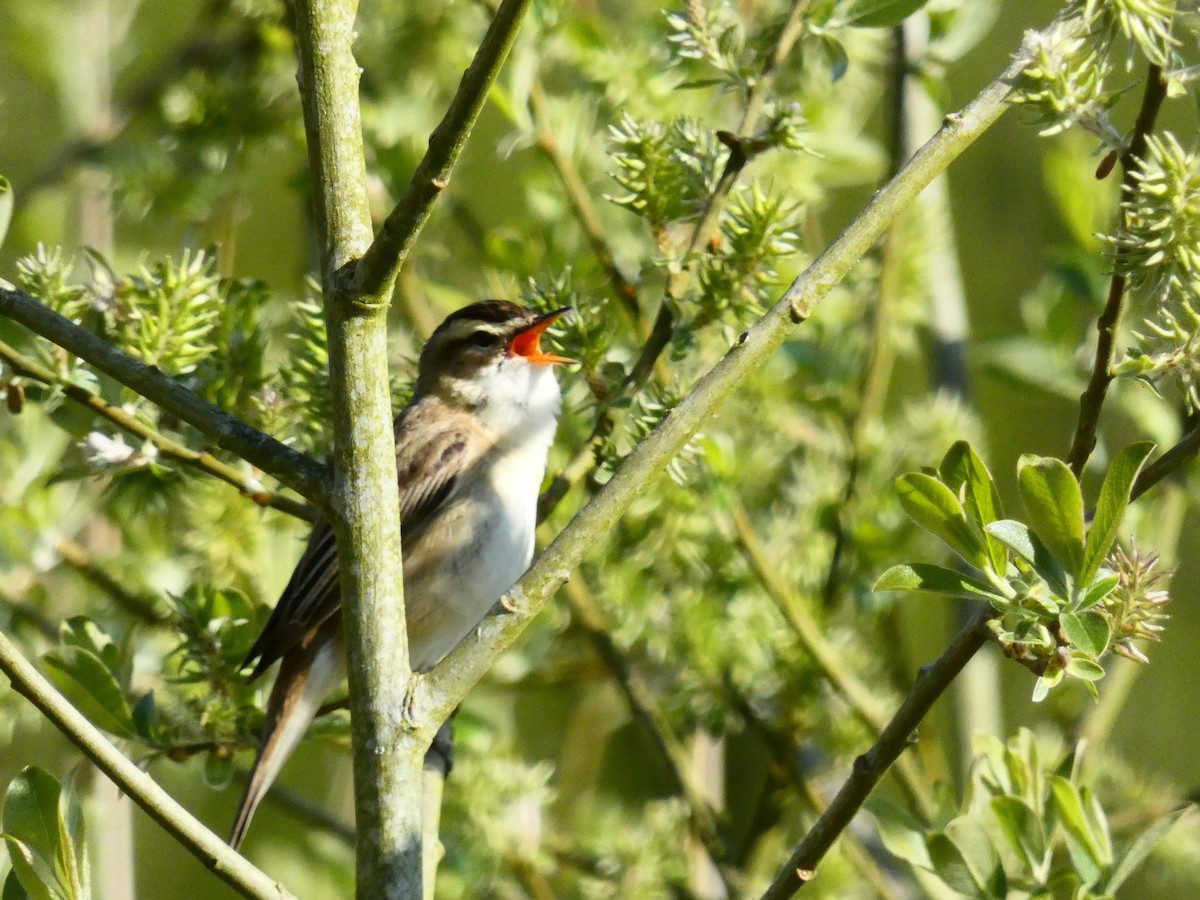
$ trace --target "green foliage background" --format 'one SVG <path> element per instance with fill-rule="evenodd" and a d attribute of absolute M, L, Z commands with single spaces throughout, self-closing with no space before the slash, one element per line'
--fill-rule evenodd
<path fill-rule="evenodd" d="M 950 170 L 955 236 L 969 311 L 969 402 L 938 392 L 920 229 L 908 231 L 899 259 L 870 256 L 595 551 L 575 584 L 611 624 L 610 638 L 653 689 L 673 734 L 724 739 L 731 843 L 753 885 L 770 875 L 811 814 L 771 747 L 795 740 L 813 791 L 827 797 L 871 735 L 829 691 L 740 549 L 736 520 L 743 513 L 777 575 L 820 620 L 841 664 L 872 686 L 875 704 L 890 712 L 919 664 L 937 654 L 956 624 L 956 608 L 933 598 L 871 593 L 873 580 L 895 561 L 945 558 L 903 515 L 892 479 L 937 460 L 959 438 L 980 447 L 1009 509 L 1018 509 L 1017 457 L 1066 453 L 1108 272 L 1095 232 L 1111 231 L 1117 178 L 1095 182 L 1097 140 L 1073 131 L 1046 139 L 1015 109 Z M 302 132 L 282 3 L 266 0 L 140 4 L 133 0 L 0 0 L 0 171 L 14 186 L 18 210 L 0 252 L 0 275 L 14 281 L 17 259 L 60 244 L 69 256 L 44 255 L 35 285 L 99 329 L 273 432 L 319 454 L 325 446 L 319 319 L 307 279 L 313 266 Z M 419 342 L 445 313 L 484 294 L 579 308 L 560 341 L 584 368 L 564 375 L 568 401 L 550 471 L 564 467 L 588 440 L 598 405 L 614 395 L 681 257 L 680 234 L 723 163 L 715 131 L 737 126 L 743 82 L 788 9 L 774 0 L 739 4 L 751 27 L 710 46 L 667 37 L 681 28 L 653 3 L 620 0 L 587 4 L 537 3 L 449 188 L 402 277 L 393 307 L 397 397 L 402 400 Z M 79 637 L 115 670 L 131 710 L 107 728 L 156 753 L 149 770 L 218 831 L 224 831 L 237 791 L 227 786 L 256 726 L 256 693 L 229 675 L 298 557 L 305 525 L 145 452 L 97 462 L 114 430 L 30 382 L 24 411 L 0 418 L 0 625 L 40 656 L 59 641 L 43 633 L 80 614 L 100 622 L 111 639 Z M 662 896 L 687 877 L 685 809 L 577 617 L 559 602 L 476 692 L 459 717 L 459 759 L 446 793 L 444 896 Z M 690 292 L 675 307 L 682 319 L 651 382 L 601 448 L 598 481 L 854 214 L 888 174 L 888 31 L 834 26 L 806 37 L 778 83 L 768 138 L 774 148 L 755 159 Z M 1200 782 L 1192 649 L 1199 638 L 1193 481 L 1166 484 L 1132 510 L 1127 530 L 1175 571 L 1170 624 L 1147 669 L 1120 670 L 1131 692 L 1089 765 L 1119 841 L 1161 816 Z M 486 4 L 362 2 L 358 48 L 375 212 L 386 214 L 416 164 L 486 24 Z M 1049 3 L 940 0 L 930 5 L 936 39 L 951 24 L 994 22 L 972 49 L 922 73 L 947 110 L 964 103 L 1005 65 L 1025 29 L 1045 24 L 1058 8 Z M 353 852 L 334 834 L 266 802 L 251 831 L 247 854 L 305 897 L 349 895 Z M 1138 438 L 1170 446 L 1183 426 L 1183 395 L 1118 382 L 1084 497 L 1094 499 L 1111 454 Z M 1070 740 L 1097 706 L 1078 683 L 1033 706 L 1030 673 L 1003 663 L 997 695 L 973 699 L 1002 718 L 1005 736 L 1028 724 L 1050 747 Z M 284 772 L 283 784 L 349 820 L 350 777 L 345 723 L 333 714 Z M 141 896 L 231 896 L 169 839 L 135 812 L 137 882 Z M 78 761 L 63 740 L 9 689 L 0 694 L 0 782 L 33 761 L 60 776 Z M 1188 819 L 1127 886 L 1128 896 L 1191 897 L 1200 889 L 1200 830 Z M 553 164 L 557 152 L 577 165 L 621 273 L 636 289 L 644 321 L 635 325 L 580 225 Z M 942 703 L 916 751 L 931 780 L 966 785 L 968 704 Z M 835 856 L 813 888 L 823 896 L 871 895 L 851 861 Z M 132 313 L 86 306 L 67 284 L 118 284 L 127 276 Z M 895 357 L 881 408 L 865 407 L 863 373 L 882 348 Z M 205 335 L 173 347 L 142 325 L 163 321 L 164 303 Z M 1163 123 L 1195 141 L 1195 101 L 1167 108 Z M 586 499 L 587 482 L 569 492 L 546 526 L 552 535 Z M 64 540 L 127 587 L 115 601 Z M 1137 106 L 1135 89 L 1119 97 L 1112 116 L 1126 129 Z M 0 320 L 0 339 L 37 350 L 12 324 Z M 87 381 L 72 361 L 48 356 L 61 375 Z M 164 430 L 179 430 L 143 404 L 133 410 Z M 671 166 L 638 168 L 666 145 Z M 848 504 L 843 484 L 853 466 L 858 484 Z M 111 236 L 100 195 L 114 196 Z M 110 402 L 131 399 L 104 383 Z"/>

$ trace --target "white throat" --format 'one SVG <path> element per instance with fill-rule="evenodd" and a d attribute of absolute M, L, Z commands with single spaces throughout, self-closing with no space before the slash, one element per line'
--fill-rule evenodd
<path fill-rule="evenodd" d="M 546 451 L 552 442 L 561 405 L 561 392 L 551 366 L 531 364 L 521 357 L 507 357 L 484 369 L 468 383 L 473 397 L 465 398 L 472 402 L 479 422 L 497 435 L 500 444 L 536 452 L 535 448 Z"/>

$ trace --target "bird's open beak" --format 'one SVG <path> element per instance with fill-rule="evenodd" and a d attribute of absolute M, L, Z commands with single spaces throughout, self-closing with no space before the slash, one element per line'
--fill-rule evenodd
<path fill-rule="evenodd" d="M 524 329 L 516 334 L 509 344 L 509 353 L 520 356 L 533 365 L 574 364 L 576 360 L 552 354 L 543 353 L 540 347 L 540 338 L 543 332 L 559 317 L 571 308 L 565 307 L 540 316 Z"/>

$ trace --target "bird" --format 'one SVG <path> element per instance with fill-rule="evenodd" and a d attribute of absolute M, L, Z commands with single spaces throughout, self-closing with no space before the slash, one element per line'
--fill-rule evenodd
<path fill-rule="evenodd" d="M 394 423 L 401 516 L 404 594 L 411 669 L 428 671 L 469 634 L 529 566 L 534 547 L 538 495 L 561 408 L 561 391 L 553 368 L 574 361 L 540 349 L 541 334 L 569 308 L 542 313 L 506 300 L 483 300 L 451 313 L 434 331 L 419 356 L 414 394 Z M 241 845 L 258 804 L 305 733 L 325 698 L 345 678 L 346 658 L 341 617 L 337 547 L 328 521 L 316 523 L 302 556 L 262 630 L 242 664 L 253 682 L 277 661 L 281 662 L 269 699 L 257 754 L 228 841 L 235 850 Z"/>

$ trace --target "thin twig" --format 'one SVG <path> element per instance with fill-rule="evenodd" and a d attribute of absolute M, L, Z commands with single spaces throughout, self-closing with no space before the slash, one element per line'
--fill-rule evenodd
<path fill-rule="evenodd" d="M 816 788 L 802 766 L 795 738 L 774 725 L 757 712 L 750 701 L 730 684 L 726 686 L 731 693 L 735 707 L 746 721 L 758 734 L 784 772 L 793 789 L 817 817 L 828 809 L 828 802 Z M 852 831 L 846 831 L 842 852 L 850 863 L 873 889 L 880 900 L 891 900 L 897 896 L 897 892 L 868 850 Z"/>
<path fill-rule="evenodd" d="M 1179 470 L 1196 455 L 1200 447 L 1200 417 L 1197 417 L 1191 429 L 1173 446 L 1140 472 L 1131 490 L 1131 503 L 1170 474 Z"/>
<path fill-rule="evenodd" d="M 654 322 L 639 354 L 626 377 L 621 390 L 601 411 L 587 441 L 568 465 L 556 475 L 539 500 L 539 521 L 544 520 L 575 484 L 595 467 L 600 449 L 617 424 L 614 410 L 620 401 L 636 393 L 645 383 L 670 339 L 674 324 L 671 307 L 682 295 L 689 277 L 687 269 L 669 276 L 664 297 Z M 750 157 L 738 148 L 738 139 L 751 136 L 759 126 L 765 105 L 781 67 L 803 33 L 804 17 L 811 0 L 797 0 L 792 7 L 787 20 L 763 70 L 750 92 L 729 159 L 716 185 L 705 201 L 704 211 L 692 232 L 683 260 L 692 258 L 711 238 L 726 200 Z"/>
<path fill-rule="evenodd" d="M 29 663 L 6 635 L 0 633 L 0 668 L 10 680 L 15 690 L 28 700 L 159 825 L 210 870 L 243 896 L 260 900 L 283 900 L 293 897 L 283 886 L 258 869 L 197 820 L 147 774 L 127 758 Z"/>
<path fill-rule="evenodd" d="M 913 741 L 915 730 L 936 701 L 951 684 L 965 665 L 987 640 L 986 623 L 993 611 L 987 607 L 978 612 L 971 622 L 956 635 L 941 656 L 932 664 L 922 669 L 913 687 L 879 739 L 868 752 L 855 760 L 851 774 L 828 807 L 790 857 L 775 880 L 762 896 L 762 900 L 783 900 L 789 898 L 815 876 L 817 866 L 841 833 L 845 830 L 887 770 Z"/>
<path fill-rule="evenodd" d="M 393 284 L 439 196 L 447 186 L 453 169 L 529 8 L 532 0 L 504 0 L 497 11 L 442 120 L 430 136 L 427 150 L 399 201 L 388 216 L 374 241 L 355 267 L 352 289 L 364 295 L 380 295 Z"/>
<path fill-rule="evenodd" d="M 1080 413 L 1066 461 L 1076 477 L 1080 477 L 1095 446 L 1100 413 L 1110 384 L 1115 377 L 1111 371 L 1116 348 L 1116 337 L 1125 301 L 1127 280 L 1124 274 L 1114 270 L 1105 307 L 1097 322 L 1097 341 L 1095 358 L 1089 383 L 1080 398 Z M 1129 144 L 1120 157 L 1123 174 L 1121 204 L 1137 186 L 1137 176 L 1145 151 L 1148 136 L 1153 129 L 1160 108 L 1166 96 L 1167 86 L 1161 66 L 1151 65 L 1148 70 L 1141 105 Z M 1120 218 L 1123 226 L 1128 219 L 1123 204 Z"/>
<path fill-rule="evenodd" d="M 875 737 L 881 735 L 887 724 L 887 718 L 868 687 L 843 665 L 836 651 L 826 642 L 819 625 L 809 612 L 806 604 L 789 589 L 778 576 L 748 518 L 735 500 L 731 502 L 731 518 L 743 553 L 760 584 L 792 627 L 795 637 L 821 672 L 849 707 L 851 711 Z M 910 759 L 900 760 L 897 770 L 898 782 L 923 817 L 932 817 L 934 805 L 924 781 Z"/>
<path fill-rule="evenodd" d="M 311 506 L 267 489 L 258 479 L 222 462 L 207 452 L 193 450 L 167 437 L 127 411 L 108 403 L 99 396 L 56 375 L 53 371 L 0 340 L 0 359 L 4 359 L 15 373 L 61 390 L 64 396 L 94 412 L 128 433 L 153 445 L 162 457 L 176 461 L 229 483 L 260 506 L 270 506 L 307 521 L 315 521 L 317 513 Z"/>
<path fill-rule="evenodd" d="M 579 578 L 573 578 L 565 585 L 565 594 L 576 624 L 582 630 L 609 671 L 625 698 L 632 716 L 652 743 L 671 776 L 685 804 L 692 830 L 724 879 L 726 875 L 721 866 L 728 853 L 718 831 L 716 814 L 700 786 L 694 780 L 688 752 L 675 734 L 658 705 L 651 689 L 634 671 L 629 661 L 612 639 L 609 626 L 594 599 Z"/>
<path fill-rule="evenodd" d="M 597 211 L 580 173 L 571 156 L 563 151 L 550 126 L 544 87 L 539 77 L 535 77 L 530 89 L 529 106 L 537 136 L 537 147 L 546 157 L 557 174 L 577 219 L 600 266 L 604 270 L 614 295 L 628 315 L 635 328 L 640 328 L 640 314 L 637 285 L 627 279 L 617 265 Z"/>
<path fill-rule="evenodd" d="M 705 207 L 692 233 L 682 259 L 691 260 L 711 239 L 717 228 L 720 215 L 725 203 L 751 156 L 741 149 L 741 140 L 753 137 L 760 126 L 766 106 L 781 67 L 804 32 L 810 0 L 796 0 L 762 71 L 749 92 L 746 107 L 734 135 L 729 157 L 716 185 L 705 201 Z M 649 337 L 627 377 L 627 386 L 635 391 L 646 382 L 657 360 L 669 342 L 674 324 L 672 306 L 681 299 L 691 276 L 691 264 L 668 275 L 665 293 Z"/>
<path fill-rule="evenodd" d="M 95 561 L 83 546 L 72 540 L 65 538 L 59 541 L 56 549 L 60 558 L 96 587 L 100 588 L 123 609 L 139 621 L 153 625 L 162 625 L 169 621 L 171 615 L 161 608 L 155 599 L 131 591 Z"/>
<path fill-rule="evenodd" d="M 45 306 L 24 292 L 0 288 L 0 314 L 17 322 L 81 359 L 210 437 L 216 444 L 274 476 L 314 504 L 322 506 L 329 477 L 327 468 L 207 401 L 158 369 L 136 360 Z M 133 418 L 111 407 L 105 413 L 88 396 L 73 398 L 116 421 L 115 416 L 124 416 L 128 421 L 121 426 L 131 431 L 135 427 L 146 428 Z M 179 460 L 194 452 L 177 444 Z M 238 475 L 234 483 L 241 487 L 248 486 L 246 476 Z"/>

